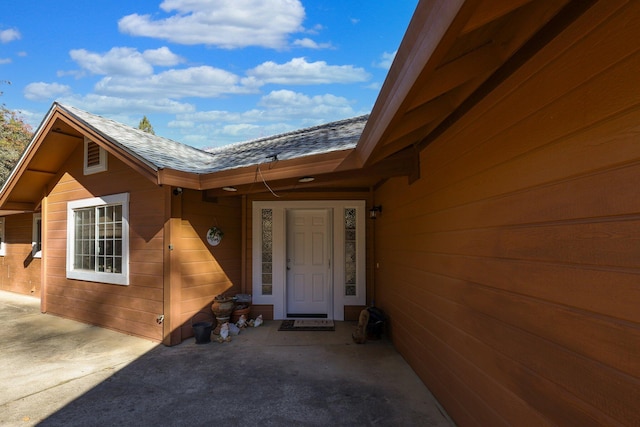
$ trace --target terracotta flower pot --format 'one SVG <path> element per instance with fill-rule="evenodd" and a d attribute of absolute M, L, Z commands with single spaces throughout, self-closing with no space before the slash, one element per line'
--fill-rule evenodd
<path fill-rule="evenodd" d="M 237 323 L 243 314 L 247 316 L 247 320 L 249 318 L 250 310 L 250 306 L 246 305 L 239 305 L 233 311 L 231 315 L 231 323 Z"/>
<path fill-rule="evenodd" d="M 214 331 L 214 334 L 218 334 L 221 326 L 230 320 L 230 316 L 235 306 L 235 300 L 231 297 L 220 296 L 215 298 L 213 304 L 211 305 L 211 309 L 215 316 L 217 321 L 217 325 Z"/>
<path fill-rule="evenodd" d="M 211 306 L 211 310 L 212 310 L 216 318 L 221 317 L 229 317 L 235 306 L 235 302 L 233 298 L 229 298 L 221 299 L 216 298 Z"/>

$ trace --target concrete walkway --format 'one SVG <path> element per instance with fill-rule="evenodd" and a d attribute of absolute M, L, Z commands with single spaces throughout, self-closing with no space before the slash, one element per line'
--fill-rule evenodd
<path fill-rule="evenodd" d="M 38 300 L 31 297 L 0 291 L 0 426 L 184 426 L 214 425 L 311 426 L 453 426 L 428 390 L 387 340 L 370 341 L 363 345 L 355 345 L 350 338 L 354 323 L 339 321 L 335 332 L 278 332 L 279 322 L 268 322 L 257 328 L 247 329 L 227 343 L 196 344 L 193 338 L 175 347 L 166 347 L 146 340 L 40 313 Z"/>

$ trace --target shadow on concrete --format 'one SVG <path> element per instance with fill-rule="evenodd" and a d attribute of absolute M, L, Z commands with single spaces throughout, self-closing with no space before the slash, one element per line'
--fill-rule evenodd
<path fill-rule="evenodd" d="M 0 332 L 1 344 L 0 362 L 11 371 L 0 374 L 0 383 L 11 385 L 11 392 L 0 400 L 0 425 L 72 426 L 77 425 L 261 425 L 272 426 L 295 425 L 319 425 L 452 426 L 430 393 L 387 340 L 370 341 L 363 345 L 354 344 L 349 336 L 355 324 L 339 321 L 334 332 L 278 332 L 279 322 L 269 321 L 258 328 L 247 329 L 227 343 L 196 344 L 192 338 L 175 347 L 165 347 L 137 338 L 22 308 L 20 304 L 0 291 L 0 321 L 8 320 L 10 332 Z M 31 339 L 24 337 L 29 323 L 39 329 Z M 14 341 L 6 345 L 5 337 Z"/>

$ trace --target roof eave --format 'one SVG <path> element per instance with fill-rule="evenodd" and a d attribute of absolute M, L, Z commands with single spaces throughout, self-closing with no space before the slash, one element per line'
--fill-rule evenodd
<path fill-rule="evenodd" d="M 439 47 L 442 51 L 443 43 L 453 43 L 458 32 L 457 27 L 464 25 L 468 17 L 460 11 L 466 4 L 466 10 L 471 10 L 477 1 L 472 0 L 439 0 L 435 1 L 420 1 L 418 5 L 399 48 L 393 63 L 378 97 L 356 148 L 357 157 L 360 164 L 364 165 L 372 163 L 372 154 L 383 135 L 394 121 L 398 120 L 402 104 L 407 98 L 419 76 L 430 66 L 434 68 L 438 62 L 434 55 Z"/>
<path fill-rule="evenodd" d="M 277 180 L 329 173 L 337 171 L 342 164 L 355 149 L 349 149 L 285 160 L 279 160 L 267 163 L 232 169 L 200 175 L 200 184 L 198 189 L 203 190 L 248 184 L 264 181 L 268 182 Z"/>
<path fill-rule="evenodd" d="M 420 151 L 442 135 L 532 58 L 544 47 L 594 5 L 596 0 L 575 1 L 567 0 L 451 0 L 431 1 L 421 0 L 410 24 L 356 149 L 359 163 L 367 167 L 412 145 Z"/>
<path fill-rule="evenodd" d="M 27 207 L 25 205 L 18 208 L 11 208 L 7 209 L 5 205 L 12 191 L 20 177 L 28 165 L 28 159 L 31 159 L 43 139 L 43 135 L 47 135 L 44 129 L 49 129 L 55 119 L 52 119 L 56 105 L 54 103 L 42 121 L 16 164 L 0 190 L 0 207 L 4 207 L 7 212 L 20 213 Z"/>

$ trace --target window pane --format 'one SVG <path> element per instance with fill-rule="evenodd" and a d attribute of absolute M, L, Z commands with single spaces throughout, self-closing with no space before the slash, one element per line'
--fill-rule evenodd
<path fill-rule="evenodd" d="M 89 208 L 74 211 L 75 236 L 74 249 L 75 254 L 74 261 L 74 269 L 93 270 L 95 267 L 95 262 L 93 259 L 95 248 L 92 240 L 94 223 L 94 208 Z"/>
<path fill-rule="evenodd" d="M 117 205 L 115 206 L 114 207 L 114 218 L 113 220 L 118 223 L 121 223 L 122 221 L 122 207 L 121 205 Z"/>
<path fill-rule="evenodd" d="M 37 219 L 39 220 L 36 220 L 36 227 L 35 246 L 35 250 L 37 251 L 41 251 L 42 247 L 42 223 L 41 219 Z"/>
<path fill-rule="evenodd" d="M 262 295 L 272 295 L 272 264 L 273 232 L 272 234 L 273 226 L 273 213 L 272 209 L 262 209 L 262 240 L 261 244 L 262 258 Z"/>
<path fill-rule="evenodd" d="M 356 215 L 358 211 L 354 208 L 346 208 L 344 212 L 345 248 L 344 246 L 345 256 L 345 262 L 344 266 L 345 270 L 345 286 L 344 291 L 347 296 L 352 295 L 356 295 L 356 271 L 357 249 L 356 243 L 357 227 Z"/>

